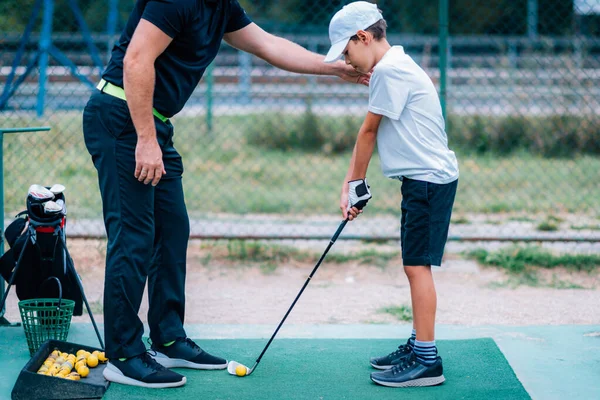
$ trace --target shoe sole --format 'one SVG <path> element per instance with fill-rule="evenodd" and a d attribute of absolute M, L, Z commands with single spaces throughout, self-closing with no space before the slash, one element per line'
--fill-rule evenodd
<path fill-rule="evenodd" d="M 437 377 L 423 378 L 402 382 L 391 382 L 378 380 L 372 377 L 371 378 L 372 381 L 380 385 L 390 387 L 422 387 L 439 385 L 445 381 L 444 375 Z"/>
<path fill-rule="evenodd" d="M 166 368 L 186 368 L 202 370 L 221 370 L 227 368 L 227 361 L 223 364 L 199 364 L 195 363 L 182 359 L 178 359 L 170 358 L 164 354 L 156 351 L 156 355 L 152 357 L 160 364 Z"/>
<path fill-rule="evenodd" d="M 387 370 L 393 367 L 393 365 L 388 365 L 384 366 L 378 365 L 371 363 L 370 364 L 371 366 L 376 369 L 381 370 Z"/>
<path fill-rule="evenodd" d="M 183 386 L 186 382 L 186 377 L 182 377 L 181 381 L 174 382 L 156 383 L 148 383 L 137 380 L 126 376 L 116 367 L 109 363 L 104 370 L 103 373 L 104 378 L 108 381 L 121 384 L 149 388 L 154 388 L 158 389 L 163 388 L 169 388 Z"/>

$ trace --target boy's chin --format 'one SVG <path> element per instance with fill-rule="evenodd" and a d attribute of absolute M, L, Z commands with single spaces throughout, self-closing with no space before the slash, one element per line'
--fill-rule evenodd
<path fill-rule="evenodd" d="M 358 67 L 354 67 L 354 68 L 356 72 L 365 75 L 363 74 L 368 74 L 374 68 L 374 64 L 373 66 L 369 68 L 363 67 L 365 66 Z"/>

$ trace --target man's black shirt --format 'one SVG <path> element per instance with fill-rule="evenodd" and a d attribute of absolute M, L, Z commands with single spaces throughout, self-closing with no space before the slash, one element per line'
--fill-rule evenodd
<path fill-rule="evenodd" d="M 173 39 L 167 48 L 157 59 L 155 63 L 156 76 L 153 103 L 154 108 L 166 117 L 171 117 L 181 110 L 199 82 L 205 70 L 217 54 L 224 34 L 238 30 L 248 25 L 251 21 L 237 0 L 138 0 L 122 34 L 112 51 L 111 59 L 103 75 L 105 80 L 123 88 L 123 59 L 134 32 L 141 18 L 147 20 Z"/>

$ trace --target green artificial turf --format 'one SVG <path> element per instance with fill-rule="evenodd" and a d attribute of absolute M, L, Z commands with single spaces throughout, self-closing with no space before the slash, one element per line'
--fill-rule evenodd
<path fill-rule="evenodd" d="M 304 399 L 475 399 L 491 400 L 496 399 L 526 399 L 530 398 L 505 358 L 492 339 L 438 341 L 439 352 L 444 361 L 445 384 L 435 387 L 398 389 L 378 386 L 370 381 L 369 374 L 374 371 L 369 364 L 369 357 L 387 354 L 398 346 L 398 341 L 389 340 L 343 339 L 275 339 L 252 375 L 241 378 L 229 375 L 226 371 L 196 371 L 184 369 L 175 370 L 187 376 L 187 383 L 184 387 L 169 389 L 148 389 L 112 384 L 103 399 L 116 400 L 129 399 L 229 399 L 233 400 Z M 197 342 L 207 351 L 242 363 L 251 368 L 267 340 L 203 340 Z"/>

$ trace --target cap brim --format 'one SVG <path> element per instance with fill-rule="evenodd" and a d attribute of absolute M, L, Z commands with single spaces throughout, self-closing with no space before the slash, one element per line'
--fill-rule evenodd
<path fill-rule="evenodd" d="M 327 54 L 324 60 L 325 63 L 329 63 L 334 62 L 341 58 L 343 52 L 349 41 L 349 37 L 347 40 L 343 40 L 336 43 L 332 45 Z"/>

